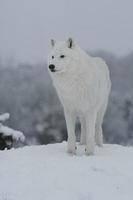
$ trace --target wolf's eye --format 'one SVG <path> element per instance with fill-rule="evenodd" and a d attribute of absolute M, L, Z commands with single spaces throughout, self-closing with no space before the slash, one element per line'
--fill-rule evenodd
<path fill-rule="evenodd" d="M 54 59 L 54 56 L 52 56 L 52 59 Z"/>
<path fill-rule="evenodd" d="M 64 58 L 66 56 L 64 55 L 60 55 L 60 58 Z"/>

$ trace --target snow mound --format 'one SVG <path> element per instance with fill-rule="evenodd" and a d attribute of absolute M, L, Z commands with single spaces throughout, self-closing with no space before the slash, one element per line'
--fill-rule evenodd
<path fill-rule="evenodd" d="M 38 146 L 25 147 L 20 149 L 13 149 L 9 151 L 4 151 L 0 152 L 0 199 L 13 200 L 84 200 L 129 200 L 133 199 L 133 147 L 125 147 L 118 145 L 104 145 L 103 148 L 96 148 L 95 156 L 85 156 L 83 146 L 78 146 L 77 156 L 71 156 L 66 153 L 66 142 L 63 143 Z"/>

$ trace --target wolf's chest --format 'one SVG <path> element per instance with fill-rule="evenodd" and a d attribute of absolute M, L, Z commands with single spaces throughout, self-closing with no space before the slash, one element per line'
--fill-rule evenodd
<path fill-rule="evenodd" d="M 81 84 L 75 83 L 73 84 L 67 85 L 69 84 L 62 86 L 64 85 L 56 86 L 57 92 L 61 101 L 63 105 L 66 105 L 72 108 L 77 110 L 81 108 L 82 107 L 87 107 L 89 103 L 90 104 L 94 103 L 94 92 L 87 84 L 79 83 Z"/>
<path fill-rule="evenodd" d="M 59 85 L 61 86 L 57 86 L 56 88 L 60 98 L 64 101 L 67 100 L 65 101 L 69 101 L 73 103 L 76 99 L 79 99 L 80 93 L 79 95 L 79 91 L 77 91 L 78 87 L 75 85 Z"/>
<path fill-rule="evenodd" d="M 73 79 L 72 80 L 70 76 L 60 79 L 56 79 L 54 83 L 55 86 L 59 97 L 63 105 L 63 106 L 67 106 L 72 108 L 73 109 L 79 110 L 85 108 L 85 109 L 89 106 L 96 105 L 96 101 L 98 100 L 98 92 L 99 94 L 98 85 L 98 81 L 94 78 L 90 78 L 88 75 L 84 74 L 82 75 L 73 77 Z"/>

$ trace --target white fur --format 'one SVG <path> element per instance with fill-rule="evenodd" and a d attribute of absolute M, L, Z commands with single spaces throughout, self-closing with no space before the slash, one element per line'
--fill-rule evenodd
<path fill-rule="evenodd" d="M 78 116 L 81 123 L 81 136 L 80 143 L 86 145 L 86 154 L 89 155 L 94 153 L 95 143 L 101 147 L 103 142 L 102 135 L 102 124 L 108 101 L 111 85 L 110 77 L 108 68 L 105 62 L 101 58 L 95 57 L 90 56 L 85 52 L 73 41 L 69 39 L 68 41 L 64 42 L 52 42 L 52 50 L 49 56 L 48 61 L 48 66 L 54 63 L 56 72 L 51 72 L 49 69 L 54 84 L 56 88 L 58 94 L 63 106 L 66 120 L 68 135 L 68 144 L 67 151 L 70 153 L 75 154 L 76 148 L 75 123 Z M 70 49 L 70 41 L 73 43 Z M 64 55 L 64 58 L 60 58 L 60 55 Z M 54 57 L 52 60 L 52 55 Z"/>

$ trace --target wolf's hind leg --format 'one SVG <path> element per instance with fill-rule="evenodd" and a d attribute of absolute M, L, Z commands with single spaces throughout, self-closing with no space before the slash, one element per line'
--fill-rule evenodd
<path fill-rule="evenodd" d="M 67 128 L 68 135 L 67 148 L 67 152 L 71 154 L 75 154 L 76 152 L 76 140 L 75 129 L 75 125 L 76 119 L 72 112 L 67 109 L 63 110 L 65 111 L 65 117 Z"/>
<path fill-rule="evenodd" d="M 81 134 L 80 141 L 80 145 L 85 145 L 86 143 L 86 123 L 84 117 L 82 117 L 80 121 L 81 121 Z"/>
<path fill-rule="evenodd" d="M 94 154 L 95 144 L 95 130 L 96 116 L 96 112 L 94 111 L 90 112 L 92 113 L 87 113 L 86 116 L 86 150 L 85 148 L 86 152 L 86 155 L 89 155 Z"/>
<path fill-rule="evenodd" d="M 102 125 L 105 112 L 107 107 L 107 103 L 103 105 L 100 109 L 97 114 L 96 120 L 95 131 L 95 139 L 96 145 L 101 146 L 103 146 L 103 136 Z"/>

